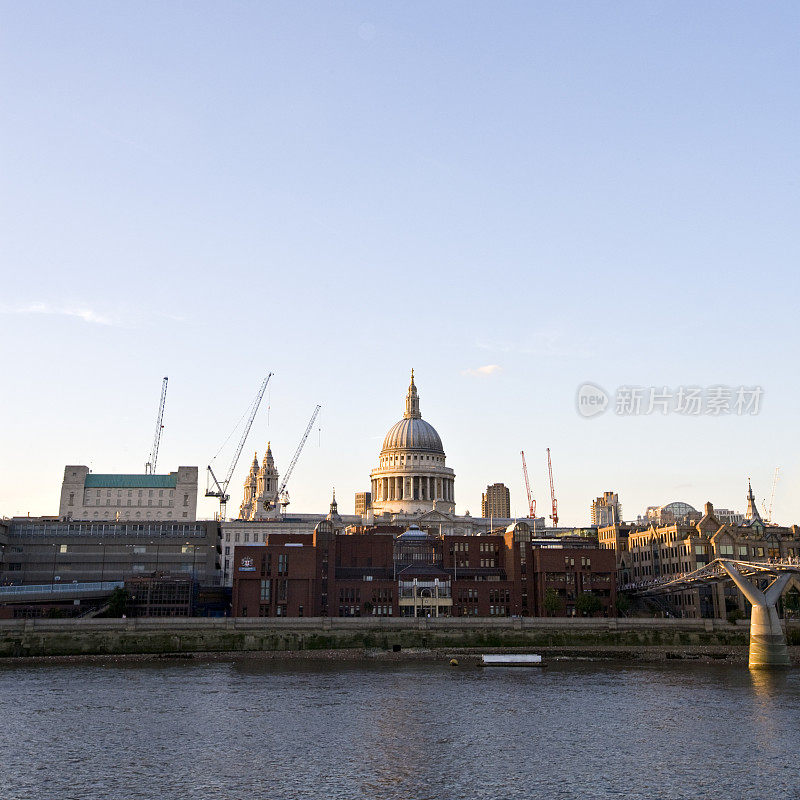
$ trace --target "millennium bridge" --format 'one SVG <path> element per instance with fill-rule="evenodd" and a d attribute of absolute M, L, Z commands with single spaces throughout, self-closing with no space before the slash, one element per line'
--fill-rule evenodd
<path fill-rule="evenodd" d="M 789 666 L 790 662 L 786 639 L 777 610 L 777 602 L 793 577 L 800 577 L 800 564 L 795 560 L 764 562 L 751 562 L 717 558 L 705 566 L 672 578 L 637 584 L 631 587 L 632 593 L 642 596 L 648 596 L 685 591 L 700 585 L 732 581 L 742 592 L 752 606 L 750 631 L 749 668 L 763 668 Z"/>

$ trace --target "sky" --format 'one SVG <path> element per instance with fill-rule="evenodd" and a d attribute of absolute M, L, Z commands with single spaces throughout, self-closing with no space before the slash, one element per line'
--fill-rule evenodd
<path fill-rule="evenodd" d="M 0 2 L 0 332 L 0 515 L 56 513 L 65 464 L 85 464 L 98 472 L 142 472 L 151 447 L 162 376 L 170 376 L 158 472 L 198 464 L 203 495 L 206 464 L 225 475 L 239 434 L 228 439 L 268 371 L 275 373 L 231 481 L 229 512 L 237 510 L 249 462 L 270 440 L 278 469 L 285 470 L 317 402 L 323 409 L 288 485 L 292 512 L 325 511 L 334 486 L 341 511 L 352 513 L 354 492 L 367 490 L 385 432 L 401 415 L 412 366 L 423 417 L 438 429 L 456 479 L 457 513 L 480 514 L 480 492 L 498 480 L 510 487 L 513 514 L 528 514 L 519 451 L 525 450 L 539 514 L 549 508 L 546 449 L 551 448 L 560 520 L 585 525 L 592 499 L 606 490 L 618 491 L 626 520 L 674 499 L 744 511 L 748 476 L 759 501 L 768 498 L 778 465 L 773 520 L 800 524 L 800 461 L 797 448 L 800 155 L 800 7 L 797 3 L 717 2 L 27 2 Z M 677 398 L 681 387 L 759 390 L 757 413 L 649 411 L 650 387 Z M 575 394 L 587 381 L 605 391 L 609 408 L 592 418 L 579 413 Z M 639 414 L 625 404 L 629 386 L 646 398 Z M 199 515 L 212 517 L 216 501 L 200 497 Z"/>

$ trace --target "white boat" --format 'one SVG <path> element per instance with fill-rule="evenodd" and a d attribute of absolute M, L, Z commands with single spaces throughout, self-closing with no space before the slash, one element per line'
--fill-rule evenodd
<path fill-rule="evenodd" d="M 483 666 L 544 666 L 542 656 L 537 654 L 483 654 L 481 664 Z"/>

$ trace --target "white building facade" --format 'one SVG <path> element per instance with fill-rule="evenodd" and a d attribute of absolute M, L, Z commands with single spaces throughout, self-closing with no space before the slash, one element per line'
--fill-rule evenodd
<path fill-rule="evenodd" d="M 159 475 L 137 474 L 94 474 L 85 465 L 67 465 L 64 472 L 59 509 L 59 517 L 64 520 L 87 521 L 102 521 L 171 520 L 183 522 L 196 520 L 198 482 L 198 467 L 182 466 L 175 472 Z"/>

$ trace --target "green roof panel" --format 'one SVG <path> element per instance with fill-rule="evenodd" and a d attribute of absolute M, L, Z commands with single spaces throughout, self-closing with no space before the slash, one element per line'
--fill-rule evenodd
<path fill-rule="evenodd" d="M 165 475 L 129 474 L 97 474 L 91 473 L 87 475 L 84 484 L 85 488 L 121 488 L 128 489 L 135 488 L 162 489 L 166 488 L 173 489 L 177 486 L 177 473 L 173 472 Z"/>

